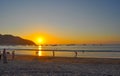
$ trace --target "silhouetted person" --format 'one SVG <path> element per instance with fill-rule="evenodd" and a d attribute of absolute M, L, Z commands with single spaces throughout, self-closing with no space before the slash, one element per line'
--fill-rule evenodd
<path fill-rule="evenodd" d="M 0 50 L 0 61 L 1 59 L 2 54 Z"/>
<path fill-rule="evenodd" d="M 36 55 L 38 56 L 38 51 L 36 51 Z"/>
<path fill-rule="evenodd" d="M 75 57 L 77 57 L 77 51 L 75 51 Z"/>
<path fill-rule="evenodd" d="M 15 51 L 12 51 L 12 60 L 14 60 L 15 56 Z"/>
<path fill-rule="evenodd" d="M 55 57 L 55 52 L 53 50 L 53 57 Z"/>
<path fill-rule="evenodd" d="M 7 63 L 7 58 L 6 49 L 3 49 L 3 63 Z"/>

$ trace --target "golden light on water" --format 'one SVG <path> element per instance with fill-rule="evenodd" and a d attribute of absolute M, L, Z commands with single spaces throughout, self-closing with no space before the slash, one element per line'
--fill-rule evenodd
<path fill-rule="evenodd" d="M 42 50 L 41 52 L 42 46 L 38 46 L 39 51 L 38 52 L 38 56 L 42 56 Z"/>

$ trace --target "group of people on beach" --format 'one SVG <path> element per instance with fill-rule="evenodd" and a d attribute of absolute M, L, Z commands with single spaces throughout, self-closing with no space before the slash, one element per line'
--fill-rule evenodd
<path fill-rule="evenodd" d="M 11 54 L 8 52 L 6 52 L 6 49 L 3 49 L 3 52 L 0 51 L 0 61 L 3 60 L 3 63 L 7 63 L 8 62 L 7 58 L 7 54 Z M 12 60 L 14 60 L 15 55 L 15 51 L 12 51 Z"/>

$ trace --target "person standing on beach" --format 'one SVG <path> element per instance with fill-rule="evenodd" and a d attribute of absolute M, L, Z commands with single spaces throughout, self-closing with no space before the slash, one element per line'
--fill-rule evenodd
<path fill-rule="evenodd" d="M 14 60 L 15 55 L 15 51 L 12 51 L 12 60 Z"/>
<path fill-rule="evenodd" d="M 3 49 L 3 63 L 7 63 L 7 60 L 6 49 Z"/>
<path fill-rule="evenodd" d="M 36 55 L 38 56 L 38 51 L 36 51 Z"/>
<path fill-rule="evenodd" d="M 0 50 L 0 52 L 0 59 L 1 61 L 1 57 L 2 55 Z"/>
<path fill-rule="evenodd" d="M 75 52 L 75 57 L 77 57 L 77 51 L 73 51 Z"/>

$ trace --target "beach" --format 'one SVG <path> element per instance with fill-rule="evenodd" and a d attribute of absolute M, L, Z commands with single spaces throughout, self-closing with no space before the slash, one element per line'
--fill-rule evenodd
<path fill-rule="evenodd" d="M 44 56 L 46 57 L 40 56 L 33 56 L 21 55 L 17 55 L 14 60 L 8 59 L 8 63 L 4 64 L 2 63 L 4 62 L 0 61 L 0 76 L 120 76 L 120 59 L 104 58 L 80 58 L 64 57 L 50 57 Z"/>

